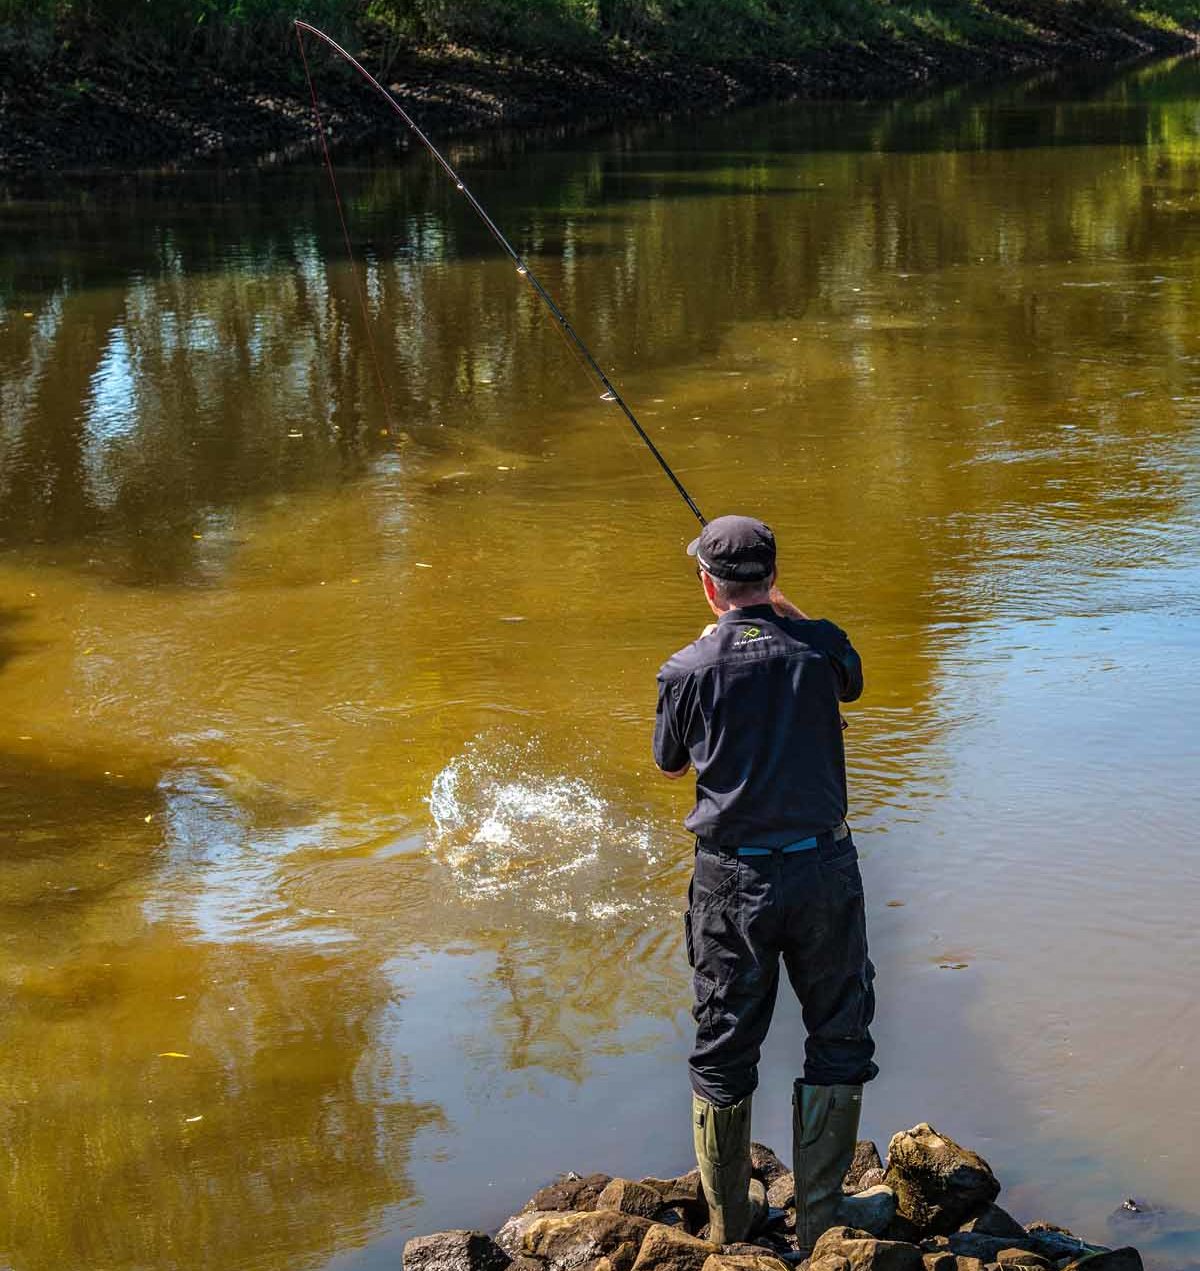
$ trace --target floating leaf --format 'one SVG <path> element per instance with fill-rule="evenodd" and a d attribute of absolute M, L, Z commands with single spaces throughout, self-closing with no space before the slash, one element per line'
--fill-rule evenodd
<path fill-rule="evenodd" d="M 193 1123 L 201 1121 L 203 1118 L 202 1114 L 200 1115 L 193 1116 L 185 1119 L 186 1123 Z"/>
<path fill-rule="evenodd" d="M 170 1052 L 159 1052 L 158 1057 L 180 1059 L 186 1059 L 191 1057 L 188 1053 L 168 1051 Z"/>

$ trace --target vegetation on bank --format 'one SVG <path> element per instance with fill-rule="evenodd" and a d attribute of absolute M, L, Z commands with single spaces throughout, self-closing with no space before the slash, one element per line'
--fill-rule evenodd
<path fill-rule="evenodd" d="M 625 44 L 652 53 L 717 62 L 755 58 L 786 59 L 836 47 L 935 46 L 977 48 L 995 40 L 1009 44 L 1060 38 L 1107 27 L 1134 32 L 1191 32 L 1200 26 L 1200 0 L 0 0 L 0 50 L 16 41 L 49 52 L 62 41 L 104 41 L 124 48 L 137 47 L 163 55 L 214 56 L 236 63 L 290 47 L 292 17 L 302 16 L 353 44 L 365 40 L 394 54 L 407 45 L 452 44 L 525 53 L 602 58 Z"/>
<path fill-rule="evenodd" d="M 1115 60 L 1151 52 L 1187 51 L 1200 41 L 1200 0 L 0 0 L 0 173 L 173 163 L 238 154 L 278 155 L 314 142 L 315 130 L 291 19 L 303 16 L 350 48 L 441 136 L 449 130 L 713 109 L 766 98 L 897 96 L 935 79 L 963 81 L 1081 58 Z M 321 92 L 331 132 L 338 140 L 365 139 L 387 118 L 344 64 L 318 48 Z"/>

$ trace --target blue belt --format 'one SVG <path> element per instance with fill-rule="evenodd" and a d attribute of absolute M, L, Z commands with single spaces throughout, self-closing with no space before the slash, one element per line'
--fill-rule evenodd
<path fill-rule="evenodd" d="M 786 855 L 811 850 L 817 847 L 819 841 L 815 835 L 792 843 L 780 848 L 756 847 L 750 846 L 737 848 L 737 857 L 754 857 L 769 856 L 777 853 Z"/>

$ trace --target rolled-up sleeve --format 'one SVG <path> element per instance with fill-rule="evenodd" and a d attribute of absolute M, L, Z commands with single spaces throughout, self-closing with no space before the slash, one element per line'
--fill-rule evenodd
<path fill-rule="evenodd" d="M 690 754 L 681 739 L 681 733 L 676 715 L 677 695 L 674 684 L 660 675 L 658 679 L 658 695 L 653 745 L 654 760 L 658 767 L 665 772 L 678 772 L 690 762 Z"/>

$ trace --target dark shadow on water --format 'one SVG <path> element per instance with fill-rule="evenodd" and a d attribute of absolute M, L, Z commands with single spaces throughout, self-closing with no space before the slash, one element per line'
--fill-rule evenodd
<path fill-rule="evenodd" d="M 38 643 L 21 637 L 20 627 L 29 620 L 29 609 L 22 607 L 0 606 L 0 674 L 14 661 L 23 655 L 39 647 Z"/>

